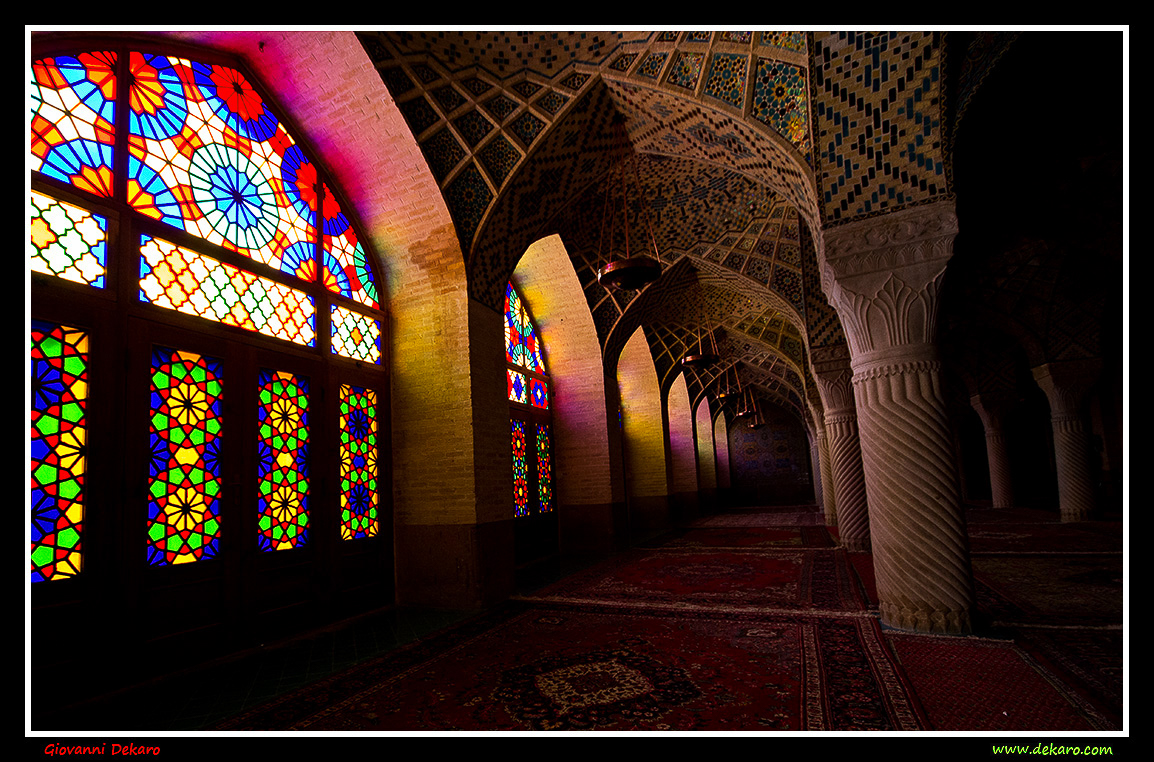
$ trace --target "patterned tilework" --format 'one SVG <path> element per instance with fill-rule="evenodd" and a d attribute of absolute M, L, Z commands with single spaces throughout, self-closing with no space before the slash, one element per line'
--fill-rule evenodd
<path fill-rule="evenodd" d="M 599 65 L 612 53 L 623 36 L 623 32 L 581 31 L 517 32 L 469 30 L 457 33 L 438 31 L 403 31 L 360 35 L 362 39 L 386 37 L 402 56 L 429 55 L 452 72 L 476 66 L 493 76 L 504 78 L 523 71 L 530 71 L 542 76 L 552 77 L 572 63 L 579 62 Z"/>
<path fill-rule="evenodd" d="M 941 56 L 939 34 L 914 32 L 882 33 L 852 32 L 816 37 L 814 58 L 819 67 L 813 77 L 815 96 L 815 142 L 823 169 L 818 178 L 824 220 L 833 223 L 863 217 L 930 200 L 948 193 L 942 142 Z"/>
<path fill-rule="evenodd" d="M 526 112 L 517 117 L 510 126 L 510 131 L 520 140 L 523 145 L 527 146 L 531 145 L 534 141 L 543 131 L 545 127 L 545 122 L 532 114 Z"/>
<path fill-rule="evenodd" d="M 493 194 L 475 166 L 470 165 L 455 178 L 446 189 L 446 199 L 454 214 L 454 220 L 460 229 L 459 234 L 463 240 L 471 240 L 476 229 L 485 211 L 492 199 Z"/>
<path fill-rule="evenodd" d="M 455 126 L 470 148 L 475 148 L 494 128 L 493 123 L 476 110 L 468 112 L 453 122 Z"/>
<path fill-rule="evenodd" d="M 632 54 L 626 53 L 619 56 L 611 63 L 609 68 L 612 70 L 624 72 L 629 70 L 633 63 L 638 58 L 637 54 Z"/>
<path fill-rule="evenodd" d="M 429 128 L 440 120 L 439 114 L 429 102 L 423 97 L 418 97 L 400 104 L 400 109 L 414 135 L 419 137 Z"/>
<path fill-rule="evenodd" d="M 415 64 L 412 71 L 421 83 L 427 85 L 440 79 L 440 74 L 428 65 L 424 64 Z"/>
<path fill-rule="evenodd" d="M 449 113 L 457 109 L 466 103 L 465 99 L 455 88 L 450 85 L 437 88 L 432 91 L 432 95 L 441 108 L 445 113 Z"/>
<path fill-rule="evenodd" d="M 569 99 L 566 97 L 554 91 L 550 91 L 535 102 L 536 107 L 553 116 L 557 114 Z"/>
<path fill-rule="evenodd" d="M 751 116 L 779 133 L 793 144 L 803 156 L 812 161 L 806 78 L 804 68 L 790 63 L 759 58 L 755 68 Z"/>
<path fill-rule="evenodd" d="M 509 175 L 521 158 L 521 154 L 504 135 L 500 135 L 483 147 L 478 155 L 483 166 L 496 186 L 500 186 Z"/>
<path fill-rule="evenodd" d="M 704 55 L 699 53 L 687 53 L 681 52 L 676 55 L 668 76 L 667 81 L 671 85 L 691 91 L 695 90 L 702 73 L 704 61 Z"/>
<path fill-rule="evenodd" d="M 499 94 L 485 102 L 483 106 L 498 122 L 502 122 L 518 108 L 518 103 L 512 99 L 503 94 Z"/>
<path fill-rule="evenodd" d="M 744 107 L 748 59 L 745 55 L 725 53 L 718 53 L 711 56 L 709 72 L 703 93 L 736 108 Z"/>
<path fill-rule="evenodd" d="M 816 254 L 811 236 L 806 235 L 801 238 L 800 252 L 805 290 L 805 309 L 806 331 L 809 347 L 821 348 L 845 344 L 846 340 L 837 313 L 828 302 L 821 287 Z"/>
<path fill-rule="evenodd" d="M 478 97 L 483 95 L 493 88 L 490 83 L 477 77 L 469 77 L 462 83 L 468 92 L 474 97 Z"/>
<path fill-rule="evenodd" d="M 443 181 L 454 168 L 466 157 L 466 153 L 450 130 L 446 128 L 440 130 L 425 142 L 422 147 L 431 170 L 438 181 Z"/>
<path fill-rule="evenodd" d="M 635 73 L 639 76 L 649 79 L 655 80 L 659 77 L 668 55 L 667 53 L 650 53 L 642 62 Z"/>
<path fill-rule="evenodd" d="M 803 54 L 806 50 L 806 37 L 804 33 L 800 32 L 761 32 L 759 40 L 761 44 L 785 49 Z"/>

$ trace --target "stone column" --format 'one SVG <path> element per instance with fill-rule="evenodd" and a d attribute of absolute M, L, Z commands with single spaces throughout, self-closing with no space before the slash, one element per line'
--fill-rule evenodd
<path fill-rule="evenodd" d="M 870 522 L 861 449 L 848 348 L 843 345 L 835 348 L 814 349 L 812 357 L 814 372 L 823 402 L 833 485 L 837 527 L 841 542 L 848 550 L 867 552 L 870 548 Z"/>
<path fill-rule="evenodd" d="M 1065 522 L 1083 521 L 1090 518 L 1095 507 L 1095 494 L 1090 457 L 1089 435 L 1082 414 L 1082 408 L 1086 393 L 1095 381 L 1100 370 L 1100 362 L 1096 360 L 1052 362 L 1033 369 L 1034 378 L 1049 400 L 1053 431 L 1061 520 Z"/>
<path fill-rule="evenodd" d="M 815 503 L 819 506 L 824 506 L 823 487 L 821 473 L 821 445 L 824 440 L 824 433 L 821 428 L 815 426 L 808 431 L 809 437 L 811 468 L 811 477 L 814 488 Z"/>
<path fill-rule="evenodd" d="M 1006 436 L 1003 427 L 1005 413 L 1017 401 L 1009 395 L 988 392 L 970 396 L 971 404 L 983 423 L 985 433 L 993 508 L 1011 508 L 1014 504 L 1014 497 Z"/>
<path fill-rule="evenodd" d="M 840 226 L 825 233 L 823 287 L 840 316 L 849 344 L 870 520 L 871 539 L 882 620 L 888 625 L 909 630 L 958 634 L 972 631 L 974 588 L 950 426 L 940 382 L 941 367 L 935 343 L 938 293 L 958 227 L 952 202 L 938 202 Z"/>

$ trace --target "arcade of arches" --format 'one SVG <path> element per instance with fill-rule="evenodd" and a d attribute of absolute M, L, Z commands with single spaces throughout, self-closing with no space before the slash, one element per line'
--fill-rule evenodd
<path fill-rule="evenodd" d="M 331 202 L 342 210 L 349 265 L 282 265 L 252 254 L 258 276 L 307 295 L 316 342 L 164 309 L 137 299 L 135 265 L 111 262 L 132 234 L 159 239 L 176 222 L 152 219 L 131 193 L 144 185 L 133 138 L 110 145 L 109 193 L 47 171 L 33 172 L 33 190 L 108 217 L 108 294 L 37 274 L 32 283 L 32 320 L 81 326 L 90 340 L 90 392 L 116 400 L 90 411 L 83 545 L 70 573 L 33 584 L 32 613 L 43 675 L 107 654 L 111 661 L 191 638 L 221 653 L 249 639 L 393 605 L 475 610 L 510 598 L 523 575 L 559 557 L 604 553 L 723 507 L 812 504 L 845 549 L 871 554 L 881 623 L 900 630 L 972 634 L 976 604 L 965 507 L 1050 511 L 1055 522 L 1125 522 L 1122 122 L 1094 72 L 1119 64 L 1121 33 L 464 32 L 278 31 L 93 34 L 31 33 L 33 60 L 109 50 L 136 50 L 228 65 L 244 72 L 312 164 L 328 247 Z M 152 490 L 142 480 L 157 457 L 131 427 L 148 432 L 146 375 L 217 357 L 224 377 L 224 425 L 257 437 L 258 386 L 274 368 L 311 421 L 308 520 L 240 518 L 200 531 L 220 548 L 190 564 L 164 540 L 142 538 Z M 510 283 L 528 310 L 548 375 L 550 505 L 537 507 L 534 531 L 520 530 L 513 501 L 510 416 L 532 422 L 533 404 L 511 404 L 504 301 Z M 622 125 L 637 179 L 633 252 L 657 258 L 661 275 L 640 290 L 605 287 L 596 276 L 620 241 L 604 232 Z M 167 236 L 173 249 L 245 267 L 242 248 L 190 223 Z M 297 456 L 259 456 L 224 457 L 221 501 L 259 499 L 244 475 Z M 346 506 L 344 465 L 355 461 L 375 477 L 358 487 L 375 502 Z M 337 352 L 359 341 L 368 322 L 380 327 L 379 355 Z M 711 336 L 720 360 L 702 368 L 681 363 Z M 90 621 L 95 645 L 75 647 L 63 633 L 77 621 Z M 107 121 L 119 135 L 147 130 L 119 111 Z M 347 445 L 356 410 L 373 430 Z M 738 416 L 737 390 L 760 427 Z M 366 461 L 347 448 L 373 443 Z"/>

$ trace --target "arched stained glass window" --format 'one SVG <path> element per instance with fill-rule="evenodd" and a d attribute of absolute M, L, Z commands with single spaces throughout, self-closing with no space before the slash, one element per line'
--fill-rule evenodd
<path fill-rule="evenodd" d="M 71 578 L 85 572 L 90 522 L 109 522 L 101 504 L 119 502 L 111 491 L 122 484 L 143 484 L 138 501 L 121 516 L 138 539 L 128 561 L 105 562 L 147 569 L 188 565 L 259 550 L 263 558 L 312 547 L 320 532 L 336 541 L 377 537 L 381 519 L 377 451 L 388 434 L 381 430 L 383 316 L 377 270 L 350 208 L 307 146 L 241 66 L 209 53 L 162 51 L 124 40 L 81 51 L 38 48 L 30 64 L 30 268 L 33 274 L 32 578 L 37 581 Z M 105 493 L 90 494 L 88 447 L 127 447 L 103 481 Z M 89 425 L 88 406 L 108 405 L 125 388 L 123 419 Z M 311 462 L 315 441 L 339 443 L 339 458 Z M 117 538 L 122 528 L 105 524 L 99 538 Z M 323 405 L 322 381 L 334 384 L 329 407 Z M 325 465 L 332 472 L 314 480 L 315 465 Z M 117 345 L 130 361 L 110 359 Z"/>
<path fill-rule="evenodd" d="M 506 292 L 504 316 L 507 386 L 511 415 L 511 443 L 513 458 L 513 501 L 515 517 L 528 517 L 551 513 L 553 509 L 552 463 L 551 459 L 552 435 L 550 380 L 546 372 L 543 349 L 534 324 L 526 306 L 513 285 L 509 282 Z"/>

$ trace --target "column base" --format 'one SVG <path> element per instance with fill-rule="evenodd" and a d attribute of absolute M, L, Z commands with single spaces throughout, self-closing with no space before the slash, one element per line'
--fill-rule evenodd
<path fill-rule="evenodd" d="M 970 612 L 966 610 L 939 610 L 928 607 L 911 607 L 881 602 L 879 608 L 883 624 L 893 628 L 924 633 L 965 635 L 973 633 L 973 626 Z"/>

